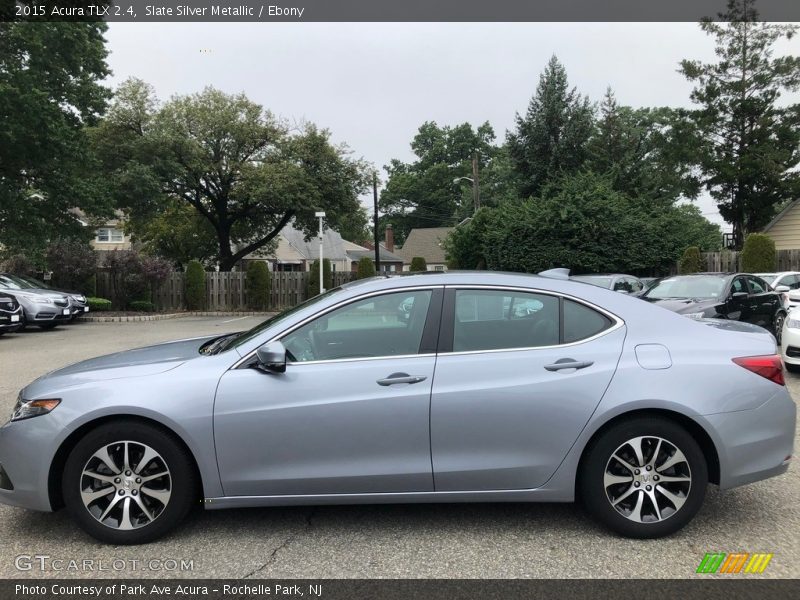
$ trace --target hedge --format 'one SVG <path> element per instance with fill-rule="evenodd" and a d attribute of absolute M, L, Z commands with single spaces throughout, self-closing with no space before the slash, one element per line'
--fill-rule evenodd
<path fill-rule="evenodd" d="M 413 257 L 410 264 L 410 272 L 423 272 L 427 271 L 427 266 L 426 261 L 424 257 Z"/>
<path fill-rule="evenodd" d="M 108 299 L 96 297 L 87 297 L 86 301 L 91 311 L 101 312 L 106 311 L 110 311 L 112 307 L 112 302 Z"/>
<path fill-rule="evenodd" d="M 362 279 L 371 277 L 375 276 L 376 273 L 374 261 L 370 258 L 365 256 L 360 259 L 357 266 L 357 271 L 356 275 L 357 279 Z"/>
<path fill-rule="evenodd" d="M 185 275 L 185 301 L 187 310 L 200 310 L 204 308 L 206 289 L 205 281 L 206 277 L 204 269 L 202 265 L 199 261 L 193 260 L 188 263 Z"/>
<path fill-rule="evenodd" d="M 751 233 L 746 237 L 741 256 L 741 270 L 745 272 L 770 272 L 775 270 L 776 266 L 776 249 L 774 241 L 767 234 Z"/>
<path fill-rule="evenodd" d="M 309 298 L 319 294 L 319 261 L 318 259 L 313 262 L 309 275 L 307 294 Z M 323 261 L 323 286 L 326 291 L 332 288 L 332 273 L 330 260 L 326 258 Z"/>
<path fill-rule="evenodd" d="M 268 307 L 269 301 L 270 280 L 269 271 L 266 263 L 262 261 L 253 261 L 248 265 L 245 277 L 245 286 L 247 297 L 249 307 L 254 310 L 264 310 Z"/>
<path fill-rule="evenodd" d="M 144 300 L 136 300 L 130 302 L 129 305 L 131 310 L 137 312 L 155 312 L 155 306 L 152 302 Z"/>

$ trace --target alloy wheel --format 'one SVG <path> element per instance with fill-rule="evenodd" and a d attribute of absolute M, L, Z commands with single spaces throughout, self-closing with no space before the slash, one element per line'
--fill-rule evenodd
<path fill-rule="evenodd" d="M 688 498 L 692 481 L 691 470 L 684 454 L 676 445 L 661 437 L 653 436 L 641 436 L 630 439 L 621 445 L 613 452 L 606 465 L 603 483 L 607 499 L 617 512 L 628 519 L 640 523 L 656 523 L 671 517 L 679 511 Z"/>
<path fill-rule="evenodd" d="M 775 336 L 778 348 L 780 348 L 782 339 L 782 333 L 783 325 L 786 317 L 782 314 L 778 314 L 775 318 Z"/>
<path fill-rule="evenodd" d="M 143 443 L 131 441 L 119 441 L 104 446 L 95 452 L 86 463 L 80 476 L 80 495 L 84 506 L 95 519 L 106 527 L 119 530 L 133 530 L 149 525 L 163 513 L 172 496 L 172 477 L 166 461 L 155 449 Z"/>

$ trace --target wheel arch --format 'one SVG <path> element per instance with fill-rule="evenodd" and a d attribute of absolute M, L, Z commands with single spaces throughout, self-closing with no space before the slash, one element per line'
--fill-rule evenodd
<path fill-rule="evenodd" d="M 604 423 L 594 432 L 583 448 L 576 471 L 575 480 L 577 490 L 579 485 L 585 460 L 594 444 L 604 433 L 621 422 L 640 417 L 660 417 L 671 421 L 681 426 L 693 437 L 700 447 L 706 461 L 708 472 L 709 482 L 719 485 L 720 481 L 720 461 L 717 449 L 710 435 L 699 423 L 684 414 L 672 410 L 660 408 L 649 408 L 629 411 L 615 416 Z"/>
<path fill-rule="evenodd" d="M 116 414 L 101 416 L 85 423 L 72 432 L 62 441 L 51 462 L 48 474 L 48 497 L 52 510 L 58 510 L 64 507 L 64 502 L 62 494 L 62 486 L 63 472 L 68 456 L 83 436 L 92 430 L 107 423 L 118 421 L 138 422 L 156 428 L 173 439 L 183 447 L 191 459 L 200 488 L 197 492 L 201 498 L 203 482 L 202 473 L 197 462 L 197 459 L 189 446 L 181 436 L 172 429 L 158 421 L 144 416 L 132 414 Z"/>

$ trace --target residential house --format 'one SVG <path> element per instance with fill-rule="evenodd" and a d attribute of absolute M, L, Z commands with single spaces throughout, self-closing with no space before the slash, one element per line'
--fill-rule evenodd
<path fill-rule="evenodd" d="M 395 252 L 393 229 L 390 223 L 385 230 L 385 238 L 383 243 L 379 243 L 380 272 L 385 273 L 402 272 L 403 268 L 403 258 Z M 374 244 L 366 241 L 362 247 L 351 242 L 344 242 L 348 247 L 348 255 L 353 259 L 352 270 L 356 272 L 358 262 L 364 255 L 374 260 Z"/>
<path fill-rule="evenodd" d="M 416 228 L 411 230 L 402 247 L 397 249 L 396 253 L 403 259 L 403 271 L 409 271 L 412 259 L 417 256 L 425 259 L 428 271 L 447 271 L 447 264 L 443 242 L 449 234 L 455 227 L 436 227 L 434 228 Z"/>
<path fill-rule="evenodd" d="M 767 235 L 775 242 L 776 250 L 800 249 L 800 200 L 795 200 L 788 204 L 762 231 Z"/>
<path fill-rule="evenodd" d="M 69 210 L 73 217 L 84 227 L 95 226 L 95 233 L 94 237 L 91 241 L 91 245 L 96 251 L 100 252 L 116 250 L 126 250 L 131 249 L 132 245 L 131 236 L 124 231 L 124 223 L 125 217 L 123 212 L 119 210 L 115 211 L 115 216 L 98 223 L 96 221 L 90 224 L 90 221 L 82 210 L 76 208 Z"/>

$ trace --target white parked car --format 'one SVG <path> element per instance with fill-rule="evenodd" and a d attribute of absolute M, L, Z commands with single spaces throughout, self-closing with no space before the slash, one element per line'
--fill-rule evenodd
<path fill-rule="evenodd" d="M 783 360 L 787 370 L 794 373 L 800 373 L 800 307 L 796 304 L 790 308 L 790 312 L 785 320 L 781 340 L 781 352 Z"/>
<path fill-rule="evenodd" d="M 781 298 L 785 309 L 788 310 L 794 306 L 800 306 L 800 272 L 788 271 L 790 272 L 755 273 L 755 275 L 765 280 L 776 291 L 782 294 Z"/>

